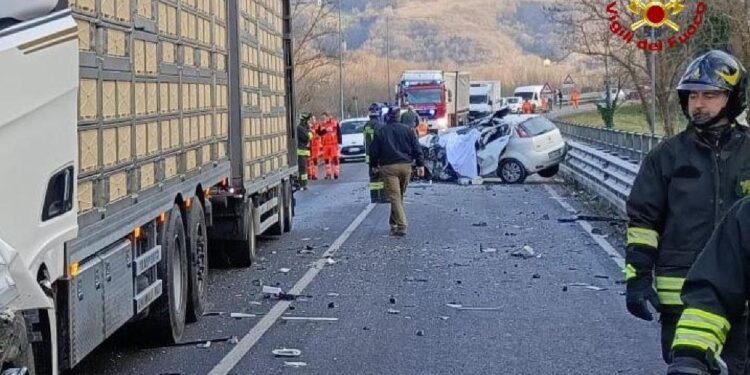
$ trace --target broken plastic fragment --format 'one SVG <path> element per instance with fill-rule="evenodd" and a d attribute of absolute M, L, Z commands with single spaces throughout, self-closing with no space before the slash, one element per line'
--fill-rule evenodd
<path fill-rule="evenodd" d="M 281 357 L 297 357 L 301 355 L 301 351 L 297 349 L 294 349 L 282 348 L 280 349 L 276 349 L 271 352 L 276 356 Z"/>
<path fill-rule="evenodd" d="M 258 315 L 253 314 L 241 313 L 232 313 L 231 312 L 230 317 L 235 319 L 252 318 L 256 317 Z"/>
<path fill-rule="evenodd" d="M 295 368 L 299 368 L 307 366 L 307 363 L 303 362 L 292 362 L 286 361 L 283 363 L 287 366 L 293 367 Z"/>
<path fill-rule="evenodd" d="M 196 345 L 197 347 L 202 349 L 206 349 L 211 347 L 211 341 L 207 341 L 204 343 L 200 343 Z"/>
<path fill-rule="evenodd" d="M 394 314 L 392 315 L 399 314 L 400 314 L 400 311 L 395 309 L 388 309 L 388 314 Z"/>
<path fill-rule="evenodd" d="M 290 272 L 292 270 L 289 268 L 280 268 L 279 271 L 280 273 L 284 273 L 285 274 Z"/>

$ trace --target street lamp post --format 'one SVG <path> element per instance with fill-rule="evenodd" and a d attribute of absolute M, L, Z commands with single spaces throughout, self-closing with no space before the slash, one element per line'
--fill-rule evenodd
<path fill-rule="evenodd" d="M 386 15 L 386 38 L 385 42 L 386 52 L 386 73 L 387 77 L 386 82 L 386 101 L 390 102 L 391 89 L 390 84 L 390 27 L 390 20 L 389 15 Z"/>
<path fill-rule="evenodd" d="M 342 24 L 342 15 L 341 0 L 338 0 L 338 30 L 340 62 L 339 62 L 340 104 L 340 119 L 344 121 L 344 104 L 343 71 L 343 67 L 344 49 L 343 45 Z"/>

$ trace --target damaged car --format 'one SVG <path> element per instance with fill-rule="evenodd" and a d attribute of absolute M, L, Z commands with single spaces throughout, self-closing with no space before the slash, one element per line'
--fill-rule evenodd
<path fill-rule="evenodd" d="M 437 134 L 430 134 L 420 139 L 424 154 L 428 178 L 440 181 L 456 181 L 461 178 L 491 177 L 498 176 L 504 183 L 515 184 L 522 183 L 530 176 L 536 174 L 546 178 L 555 177 L 566 154 L 567 146 L 558 128 L 548 118 L 538 115 L 510 115 L 507 107 L 492 115 L 473 121 L 468 125 Z"/>

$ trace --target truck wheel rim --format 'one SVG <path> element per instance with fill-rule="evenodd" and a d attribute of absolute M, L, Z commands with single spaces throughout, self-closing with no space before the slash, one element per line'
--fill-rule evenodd
<path fill-rule="evenodd" d="M 203 289 L 206 272 L 206 257 L 207 257 L 204 231 L 203 227 L 200 223 L 197 224 L 196 233 L 196 279 L 197 283 L 196 287 L 199 291 Z"/>
<path fill-rule="evenodd" d="M 174 244 L 174 250 L 172 258 L 172 290 L 173 299 L 175 306 L 176 310 L 179 311 L 179 306 L 181 306 L 183 297 L 181 292 L 183 283 L 182 276 L 182 268 L 180 255 L 182 251 L 178 235 L 173 238 Z"/>

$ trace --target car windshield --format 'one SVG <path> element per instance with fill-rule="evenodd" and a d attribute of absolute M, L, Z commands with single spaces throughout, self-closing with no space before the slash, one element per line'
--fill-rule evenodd
<path fill-rule="evenodd" d="M 441 89 L 413 89 L 411 90 L 406 90 L 406 100 L 411 104 L 432 104 L 441 102 Z"/>
<path fill-rule="evenodd" d="M 471 95 L 470 98 L 470 104 L 486 104 L 487 102 L 487 96 L 485 95 Z"/>
<path fill-rule="evenodd" d="M 366 124 L 366 121 L 346 121 L 341 123 L 341 131 L 343 135 L 352 134 L 358 134 L 363 133 L 364 129 L 364 125 Z"/>
<path fill-rule="evenodd" d="M 507 101 L 508 104 L 517 104 L 519 103 L 519 99 L 517 98 L 508 98 Z"/>
<path fill-rule="evenodd" d="M 515 96 L 520 97 L 525 100 L 531 100 L 533 97 L 533 92 L 517 92 L 516 91 Z"/>
<path fill-rule="evenodd" d="M 556 126 L 550 121 L 544 117 L 534 117 L 521 125 L 529 136 L 536 136 L 541 135 L 556 129 Z"/>

